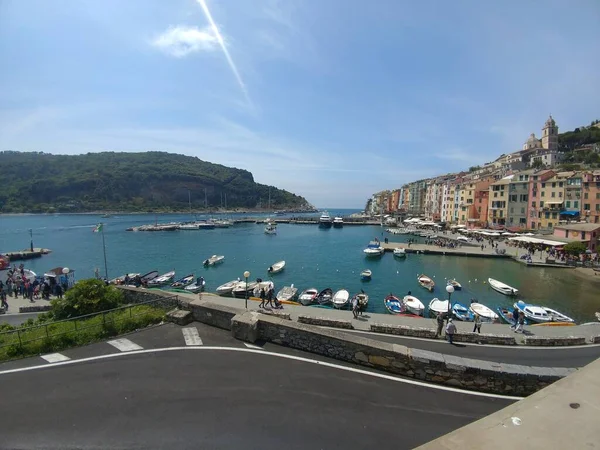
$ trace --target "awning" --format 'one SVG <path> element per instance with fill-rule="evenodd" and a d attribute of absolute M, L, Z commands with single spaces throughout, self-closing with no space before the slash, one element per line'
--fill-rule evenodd
<path fill-rule="evenodd" d="M 562 201 L 547 201 L 543 204 L 547 205 L 548 204 L 555 204 L 553 205 L 561 204 L 564 202 Z"/>
<path fill-rule="evenodd" d="M 562 211 L 561 210 L 560 215 L 577 216 L 581 213 L 578 211 Z"/>
<path fill-rule="evenodd" d="M 513 241 L 524 242 L 528 243 L 541 244 L 551 246 L 563 246 L 566 244 L 563 242 L 555 241 L 537 238 L 531 237 L 520 236 L 518 237 L 511 238 L 508 240 Z"/>

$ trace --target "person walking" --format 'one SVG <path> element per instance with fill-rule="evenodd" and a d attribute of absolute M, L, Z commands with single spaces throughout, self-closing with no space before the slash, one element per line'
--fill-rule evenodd
<path fill-rule="evenodd" d="M 520 310 L 515 306 L 512 313 L 513 325 L 511 325 L 511 329 L 516 329 L 518 322 Z"/>
<path fill-rule="evenodd" d="M 267 300 L 265 305 L 264 306 L 266 309 L 267 303 L 272 309 L 273 307 L 273 301 L 272 303 L 273 297 L 273 289 L 274 288 L 270 287 L 267 292 L 266 297 Z"/>
<path fill-rule="evenodd" d="M 260 290 L 260 295 L 261 303 L 259 304 L 259 308 L 264 308 L 265 304 L 265 300 L 266 298 L 265 294 L 265 290 L 266 289 L 262 288 Z"/>
<path fill-rule="evenodd" d="M 442 336 L 442 332 L 444 324 L 444 318 L 442 312 L 438 313 L 436 318 L 437 322 L 437 328 L 435 337 L 437 340 L 437 338 Z"/>
<path fill-rule="evenodd" d="M 519 313 L 518 319 L 518 323 L 514 331 L 517 332 L 518 332 L 520 329 L 522 333 L 524 331 L 523 328 L 525 320 L 525 317 L 523 312 L 521 310 Z"/>
<path fill-rule="evenodd" d="M 358 317 L 358 300 L 356 296 L 355 295 L 352 299 L 352 311 L 354 319 L 357 319 Z"/>
<path fill-rule="evenodd" d="M 474 319 L 474 323 L 473 334 L 476 330 L 478 332 L 476 333 L 481 333 L 481 327 L 482 323 L 481 316 L 477 314 L 476 313 Z"/>
<path fill-rule="evenodd" d="M 0 287 L 0 301 L 1 305 L 0 307 L 4 309 L 5 312 L 8 311 L 9 306 L 6 299 L 6 292 L 4 288 L 5 287 Z"/>
<path fill-rule="evenodd" d="M 453 336 L 456 331 L 456 327 L 451 317 L 449 320 L 448 318 L 448 323 L 446 326 L 446 336 L 450 344 L 453 344 Z"/>

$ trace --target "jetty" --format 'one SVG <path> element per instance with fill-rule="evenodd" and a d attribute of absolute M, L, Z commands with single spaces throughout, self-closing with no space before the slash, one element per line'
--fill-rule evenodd
<path fill-rule="evenodd" d="M 43 248 L 33 248 L 33 252 L 31 249 L 27 249 L 19 251 L 4 252 L 0 252 L 3 255 L 9 258 L 10 261 L 25 260 L 33 259 L 38 258 L 51 252 L 51 250 Z"/>
<path fill-rule="evenodd" d="M 421 254 L 440 255 L 465 256 L 502 259 L 513 258 L 513 256 L 507 253 L 498 253 L 491 249 L 484 248 L 483 250 L 479 247 L 465 245 L 457 248 L 452 248 L 440 247 L 436 245 L 431 245 L 416 243 L 407 244 L 407 243 L 390 242 L 388 243 L 381 243 L 381 247 L 387 252 L 392 252 L 396 248 L 404 248 L 406 253 Z"/>

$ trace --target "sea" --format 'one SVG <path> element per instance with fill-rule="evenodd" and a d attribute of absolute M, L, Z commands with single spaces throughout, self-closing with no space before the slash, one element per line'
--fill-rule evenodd
<path fill-rule="evenodd" d="M 351 294 L 364 290 L 370 297 L 368 311 L 386 313 L 383 300 L 388 293 L 403 297 L 409 290 L 427 306 L 432 298 L 447 299 L 445 288 L 447 278 L 457 279 L 464 288 L 452 294 L 452 300 L 468 305 L 473 298 L 490 307 L 512 307 L 513 300 L 492 290 L 487 283 L 489 276 L 519 289 L 521 300 L 554 308 L 581 322 L 594 321 L 594 312 L 600 309 L 599 284 L 571 274 L 570 269 L 528 268 L 514 261 L 485 258 L 410 254 L 404 259 L 397 259 L 390 252 L 377 259 L 366 258 L 363 250 L 371 240 L 388 238 L 390 242 L 403 242 L 415 236 L 389 235 L 382 226 L 352 226 L 324 229 L 314 225 L 278 224 L 276 236 L 264 234 L 264 225 L 253 223 L 236 224 L 231 227 L 206 230 L 151 232 L 132 232 L 125 229 L 145 224 L 190 221 L 190 214 L 120 214 L 107 218 L 94 214 L 56 215 L 0 215 L 0 253 L 28 249 L 32 238 L 34 247 L 51 249 L 51 253 L 36 259 L 24 261 L 25 267 L 39 274 L 56 267 L 68 267 L 75 270 L 76 279 L 93 278 L 96 268 L 103 277 L 105 273 L 104 250 L 109 279 L 128 273 L 165 272 L 175 269 L 177 278 L 192 274 L 205 277 L 208 292 L 231 279 L 242 278 L 245 271 L 249 271 L 251 280 L 258 278 L 273 280 L 277 289 L 292 284 L 301 291 L 307 288 L 348 289 Z M 417 276 L 422 272 L 437 281 L 434 292 L 430 293 L 418 285 Z M 225 262 L 217 266 L 204 268 L 202 262 L 213 254 L 225 255 Z M 285 271 L 270 277 L 267 271 L 269 266 L 280 260 L 286 260 Z M 333 208 L 329 210 L 331 216 L 346 216 L 359 211 Z M 264 217 L 269 215 L 243 214 L 213 216 L 219 218 Z M 371 268 L 373 275 L 370 282 L 361 282 L 360 271 Z M 91 232 L 100 223 L 104 223 L 104 234 Z"/>

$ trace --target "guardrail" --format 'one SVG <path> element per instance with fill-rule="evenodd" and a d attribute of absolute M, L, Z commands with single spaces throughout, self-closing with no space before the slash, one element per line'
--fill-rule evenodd
<path fill-rule="evenodd" d="M 151 306 L 157 308 L 167 309 L 177 306 L 179 302 L 178 294 L 170 297 L 160 296 L 152 300 L 136 303 L 132 303 L 121 307 L 67 319 L 45 323 L 28 327 L 21 327 L 14 330 L 0 332 L 0 350 L 6 347 L 17 345 L 21 347 L 26 344 L 41 340 L 69 334 L 78 334 L 94 328 L 105 327 L 110 324 L 114 324 L 146 314 L 148 311 L 138 307 L 143 306 Z M 103 318 L 100 320 L 93 320 L 99 317 Z M 139 311 L 135 311 L 136 307 Z"/>

